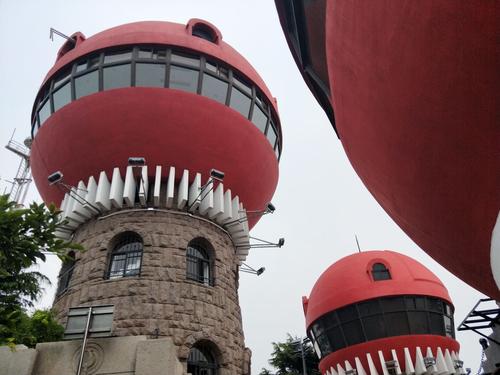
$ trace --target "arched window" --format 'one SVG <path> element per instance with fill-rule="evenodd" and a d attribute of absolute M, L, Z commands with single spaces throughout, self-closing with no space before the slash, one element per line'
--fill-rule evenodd
<path fill-rule="evenodd" d="M 129 276 L 135 276 L 140 274 L 142 260 L 143 244 L 142 238 L 137 234 L 133 232 L 124 232 L 118 237 L 112 251 L 108 275 L 109 279 L 119 278 Z"/>
<path fill-rule="evenodd" d="M 206 285 L 213 285 L 213 279 L 211 269 L 211 263 L 209 253 L 206 246 L 204 246 L 201 242 L 196 240 L 190 242 L 187 248 L 186 257 L 186 277 L 190 279 Z"/>
<path fill-rule="evenodd" d="M 61 294 L 68 289 L 71 279 L 73 271 L 75 264 L 75 253 L 72 251 L 67 254 L 67 259 L 65 259 L 63 263 L 59 274 L 58 281 L 58 285 L 56 293 L 57 296 Z"/>
<path fill-rule="evenodd" d="M 187 363 L 187 372 L 193 375 L 217 375 L 217 364 L 215 358 L 210 349 L 204 346 L 200 346 L 196 345 L 190 351 Z"/>
<path fill-rule="evenodd" d="M 387 268 L 384 264 L 380 263 L 375 263 L 372 267 L 372 276 L 374 281 L 388 280 L 391 279 L 390 271 Z"/>

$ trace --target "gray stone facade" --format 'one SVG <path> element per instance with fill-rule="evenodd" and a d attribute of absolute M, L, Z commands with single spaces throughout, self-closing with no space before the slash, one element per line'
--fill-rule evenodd
<path fill-rule="evenodd" d="M 69 307 L 114 304 L 112 336 L 131 336 L 166 337 L 171 338 L 176 348 L 178 358 L 185 367 L 190 350 L 196 342 L 211 342 L 214 346 L 219 366 L 218 375 L 245 375 L 249 373 L 250 351 L 245 347 L 238 296 L 238 272 L 234 246 L 229 235 L 221 228 L 208 220 L 177 211 L 139 209 L 118 211 L 112 214 L 92 220 L 80 226 L 75 235 L 74 242 L 81 243 L 87 251 L 76 254 L 76 262 L 68 289 L 57 296 L 53 306 L 60 322 L 65 325 Z M 125 231 L 132 231 L 142 236 L 144 247 L 140 275 L 109 280 L 106 276 L 116 236 Z M 186 278 L 186 249 L 189 242 L 200 237 L 208 241 L 213 247 L 211 257 L 212 263 L 213 287 Z"/>

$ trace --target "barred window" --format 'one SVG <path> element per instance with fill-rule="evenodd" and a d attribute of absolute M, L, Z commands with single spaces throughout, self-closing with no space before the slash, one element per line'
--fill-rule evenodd
<path fill-rule="evenodd" d="M 186 259 L 186 276 L 188 279 L 196 281 L 202 284 L 209 285 L 213 285 L 213 279 L 211 269 L 211 263 L 208 251 L 201 244 L 197 242 L 192 242 L 187 246 Z"/>
<path fill-rule="evenodd" d="M 75 253 L 72 251 L 67 254 L 67 258 L 63 263 L 59 275 L 58 280 L 58 284 L 56 294 L 58 296 L 67 290 L 69 287 L 73 272 L 75 264 Z"/>
<path fill-rule="evenodd" d="M 187 362 L 188 367 L 187 372 L 193 375 L 217 375 L 217 363 L 215 357 L 210 348 L 205 345 L 196 344 L 190 351 Z"/>
<path fill-rule="evenodd" d="M 108 274 L 108 278 L 112 279 L 130 276 L 135 276 L 140 274 L 142 260 L 143 246 L 142 238 L 138 234 L 131 232 L 125 232 L 120 235 L 112 251 Z"/>

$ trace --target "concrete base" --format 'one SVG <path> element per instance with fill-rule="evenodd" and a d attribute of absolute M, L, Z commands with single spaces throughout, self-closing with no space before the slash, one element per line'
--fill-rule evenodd
<path fill-rule="evenodd" d="M 177 358 L 176 348 L 170 338 L 149 339 L 145 336 L 126 336 L 122 337 L 98 338 L 89 340 L 86 347 L 82 375 L 94 375 L 116 373 L 127 375 L 185 375 L 185 370 Z M 36 349 L 28 349 L 23 346 L 17 346 L 15 352 L 7 347 L 0 347 L 0 375 L 59 375 L 64 374 L 69 375 L 76 374 L 81 350 L 81 340 L 37 344 Z"/>

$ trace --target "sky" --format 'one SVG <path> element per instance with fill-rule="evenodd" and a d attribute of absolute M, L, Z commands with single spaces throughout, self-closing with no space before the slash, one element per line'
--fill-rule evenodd
<path fill-rule="evenodd" d="M 55 37 L 54 41 L 49 40 L 49 28 L 54 28 L 68 35 L 80 30 L 88 37 L 107 28 L 134 21 L 156 20 L 186 23 L 191 18 L 202 18 L 214 24 L 221 32 L 224 40 L 241 53 L 255 67 L 277 99 L 283 132 L 283 152 L 280 164 L 280 180 L 272 202 L 278 208 L 274 214 L 263 217 L 251 232 L 252 236 L 272 241 L 284 236 L 286 243 L 282 249 L 252 249 L 246 263 L 255 268 L 263 266 L 267 269 L 261 276 L 241 273 L 239 291 L 246 345 L 252 350 L 252 374 L 257 374 L 263 366 L 267 368 L 273 342 L 284 341 L 289 333 L 294 336 L 305 336 L 305 324 L 301 301 L 304 295 L 308 296 L 316 280 L 327 267 L 341 258 L 357 251 L 355 233 L 363 250 L 387 249 L 401 252 L 421 262 L 437 275 L 447 287 L 455 307 L 455 324 L 459 324 L 483 295 L 458 279 L 433 260 L 414 243 L 381 208 L 364 186 L 352 168 L 327 118 L 303 81 L 288 49 L 273 2 L 268 0 L 240 1 L 228 0 L 138 1 L 0 0 L 0 45 L 3 52 L 0 61 L 0 86 L 2 93 L 0 104 L 0 145 L 6 145 L 15 129 L 15 139 L 22 142 L 29 134 L 31 110 L 36 93 L 45 75 L 54 63 L 57 51 L 65 40 Z M 469 332 L 456 332 L 465 366 L 478 370 L 481 352 L 477 334 Z M 1 147 L 0 152 L 0 191 L 11 189 L 7 181 L 15 175 L 20 158 Z M 48 287 L 36 307 L 51 307 L 60 263 L 53 257 L 39 267 L 54 283 Z M 41 200 L 33 184 L 26 201 Z"/>

